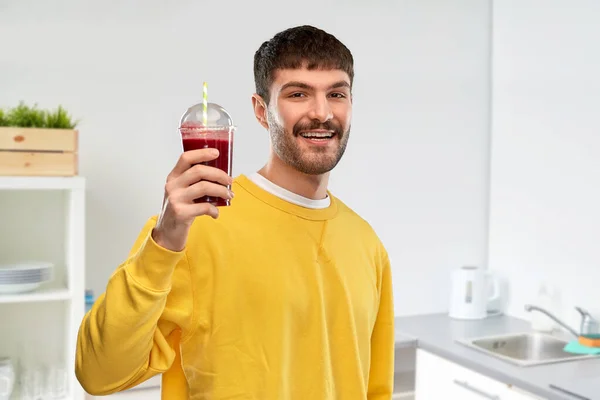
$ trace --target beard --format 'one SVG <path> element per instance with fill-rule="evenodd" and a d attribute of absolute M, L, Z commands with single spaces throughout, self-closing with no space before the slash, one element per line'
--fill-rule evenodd
<path fill-rule="evenodd" d="M 274 151 L 279 158 L 284 162 L 300 172 L 310 175 L 320 175 L 331 171 L 339 162 L 345 151 L 349 137 L 350 131 L 350 125 L 345 133 L 342 126 L 336 122 L 332 121 L 327 121 L 323 123 L 314 120 L 308 123 L 300 121 L 295 124 L 291 133 L 278 123 L 268 111 L 267 117 L 272 146 Z M 297 142 L 297 138 L 301 137 L 299 132 L 314 130 L 317 129 L 325 129 L 334 132 L 334 136 L 330 140 L 337 142 L 337 148 L 332 152 L 329 146 L 325 147 L 317 146 L 311 146 L 310 150 L 303 150 Z"/>

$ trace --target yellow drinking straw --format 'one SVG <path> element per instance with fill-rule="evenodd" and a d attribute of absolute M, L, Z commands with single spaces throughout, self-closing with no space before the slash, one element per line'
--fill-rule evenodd
<path fill-rule="evenodd" d="M 207 82 L 204 82 L 203 85 L 203 124 L 206 128 L 207 124 Z"/>

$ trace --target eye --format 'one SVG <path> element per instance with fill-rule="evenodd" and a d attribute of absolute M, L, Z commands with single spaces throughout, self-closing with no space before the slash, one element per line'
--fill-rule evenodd
<path fill-rule="evenodd" d="M 344 93 L 336 92 L 337 93 L 333 93 L 329 96 L 331 96 L 335 98 L 346 98 L 346 95 Z"/>
<path fill-rule="evenodd" d="M 300 98 L 305 96 L 304 93 L 298 92 L 294 92 L 289 95 L 290 98 Z"/>

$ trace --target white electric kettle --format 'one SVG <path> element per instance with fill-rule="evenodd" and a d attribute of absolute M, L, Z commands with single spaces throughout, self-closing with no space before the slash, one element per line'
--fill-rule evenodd
<path fill-rule="evenodd" d="M 452 281 L 450 302 L 449 317 L 457 319 L 485 319 L 488 315 L 488 308 L 491 302 L 497 301 L 500 296 L 499 280 L 490 272 L 478 267 L 470 266 L 465 266 L 452 271 Z"/>

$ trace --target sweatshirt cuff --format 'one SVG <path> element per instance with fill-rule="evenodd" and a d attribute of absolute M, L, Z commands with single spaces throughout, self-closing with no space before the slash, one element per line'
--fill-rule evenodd
<path fill-rule="evenodd" d="M 178 252 L 171 251 L 157 244 L 152 237 L 150 231 L 145 242 L 126 267 L 127 271 L 134 280 L 146 288 L 155 291 L 165 291 L 171 289 L 172 275 L 177 264 L 185 255 L 185 249 Z"/>

